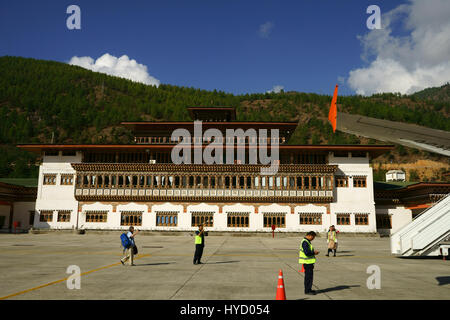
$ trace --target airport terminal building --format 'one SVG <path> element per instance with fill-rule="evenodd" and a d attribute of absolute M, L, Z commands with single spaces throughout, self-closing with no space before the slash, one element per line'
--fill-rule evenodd
<path fill-rule="evenodd" d="M 330 225 L 335 225 L 340 232 L 377 233 L 377 214 L 372 170 L 368 161 L 393 149 L 392 145 L 289 145 L 288 141 L 298 124 L 291 122 L 237 122 L 234 108 L 188 108 L 192 119 L 202 121 L 202 130 L 215 129 L 221 132 L 224 138 L 203 137 L 195 141 L 194 122 L 123 122 L 122 124 L 134 133 L 135 143 L 126 145 L 67 145 L 43 144 L 19 145 L 20 148 L 41 154 L 42 162 L 40 166 L 33 227 L 39 229 L 84 229 L 123 230 L 132 225 L 142 230 L 161 230 L 188 231 L 195 230 L 200 223 L 212 231 L 271 232 L 272 224 L 281 232 L 327 231 Z M 280 130 L 276 142 L 270 134 L 262 139 L 269 145 L 279 143 L 278 171 L 271 175 L 261 174 L 261 168 L 269 165 L 248 163 L 249 156 L 255 147 L 254 137 L 233 136 L 234 162 L 222 164 L 190 163 L 177 164 L 172 162 L 171 151 L 181 140 L 172 141 L 171 136 L 173 131 L 181 128 L 193 135 L 189 149 L 194 160 L 196 148 L 204 151 L 212 142 L 221 143 L 230 142 L 227 130 Z M 390 215 L 396 214 L 396 208 L 390 208 Z M 236 157 L 242 151 L 245 157 Z M 399 214 L 405 213 L 400 209 Z"/>

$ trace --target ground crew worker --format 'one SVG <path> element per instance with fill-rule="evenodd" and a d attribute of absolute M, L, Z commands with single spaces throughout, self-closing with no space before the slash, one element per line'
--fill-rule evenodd
<path fill-rule="evenodd" d="M 334 252 L 334 257 L 336 257 L 337 247 L 337 234 L 334 225 L 332 225 L 329 230 L 327 234 L 327 238 L 328 250 L 326 256 L 330 256 L 329 255 L 333 250 Z"/>
<path fill-rule="evenodd" d="M 315 251 L 311 243 L 314 239 L 317 234 L 313 231 L 309 231 L 306 235 L 302 241 L 300 246 L 299 257 L 299 263 L 303 265 L 305 271 L 304 286 L 304 293 L 308 295 L 314 295 L 317 293 L 312 289 L 313 279 L 313 273 L 314 265 L 316 260 L 314 256 L 320 253 Z"/>
<path fill-rule="evenodd" d="M 195 237 L 195 252 L 193 262 L 194 266 L 196 264 L 202 264 L 201 259 L 205 243 L 204 237 L 205 235 L 203 227 L 203 225 L 201 224 L 198 226 L 199 230 L 195 232 L 196 236 Z"/>

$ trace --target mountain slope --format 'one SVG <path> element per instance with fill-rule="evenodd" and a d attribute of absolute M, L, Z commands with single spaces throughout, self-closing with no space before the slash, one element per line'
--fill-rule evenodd
<path fill-rule="evenodd" d="M 36 176 L 35 157 L 14 147 L 19 143 L 130 143 L 132 134 L 119 125 L 121 121 L 158 120 L 190 120 L 186 106 L 236 106 L 238 120 L 287 121 L 299 121 L 299 125 L 291 139 L 291 144 L 321 144 L 378 143 L 374 141 L 339 132 L 333 134 L 327 118 L 331 96 L 308 93 L 289 92 L 235 95 L 219 91 L 210 91 L 167 85 L 161 85 L 157 88 L 58 62 L 12 57 L 0 57 L 0 152 L 0 177 L 23 177 Z M 352 96 L 338 97 L 338 109 L 343 112 L 358 114 L 398 121 L 402 121 L 450 131 L 450 103 L 393 94 L 383 94 L 370 97 Z M 411 158 L 414 151 L 401 147 L 393 153 L 394 160 L 400 162 Z M 420 156 L 440 161 L 446 160 L 429 154 L 418 152 Z"/>

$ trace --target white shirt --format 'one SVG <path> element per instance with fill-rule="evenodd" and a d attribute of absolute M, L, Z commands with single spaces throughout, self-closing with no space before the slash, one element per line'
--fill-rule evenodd
<path fill-rule="evenodd" d="M 135 245 L 134 238 L 135 237 L 132 237 L 133 234 L 130 230 L 127 234 L 127 236 L 130 240 L 132 244 L 133 247 Z"/>

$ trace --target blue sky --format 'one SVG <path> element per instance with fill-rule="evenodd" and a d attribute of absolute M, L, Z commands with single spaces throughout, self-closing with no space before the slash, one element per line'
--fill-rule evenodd
<path fill-rule="evenodd" d="M 0 56 L 9 55 L 67 62 L 74 56 L 88 56 L 96 59 L 106 53 L 116 57 L 126 55 L 147 67 L 150 75 L 158 79 L 161 83 L 211 90 L 215 89 L 238 94 L 245 93 L 264 92 L 279 84 L 286 90 L 332 94 L 339 77 L 347 78 L 351 70 L 367 66 L 369 62 L 361 60 L 362 46 L 356 36 L 367 34 L 366 20 L 370 16 L 365 11 L 371 3 L 380 6 L 382 14 L 408 1 L 324 0 L 268 1 L 221 0 L 161 1 L 96 1 L 26 1 L 18 0 L 6 2 L 2 0 L 0 6 Z M 81 30 L 68 30 L 66 26 L 66 7 L 76 3 L 81 9 Z M 344 83 L 340 88 L 340 94 L 355 94 L 354 90 Z M 267 34 L 261 34 L 260 27 L 265 24 L 269 26 Z"/>

